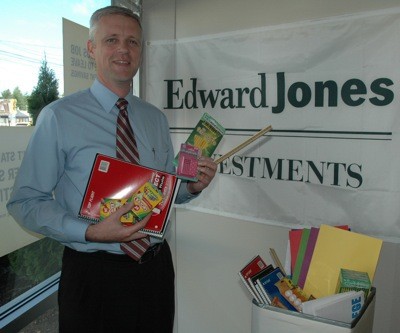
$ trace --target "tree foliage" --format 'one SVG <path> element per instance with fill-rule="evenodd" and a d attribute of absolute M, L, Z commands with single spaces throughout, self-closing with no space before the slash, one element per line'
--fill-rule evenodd
<path fill-rule="evenodd" d="M 6 90 L 4 90 L 1 94 L 1 98 L 4 99 L 9 99 L 13 98 L 11 91 L 8 89 Z"/>
<path fill-rule="evenodd" d="M 37 86 L 34 87 L 32 93 L 28 99 L 28 110 L 31 116 L 33 121 L 33 125 L 35 125 L 37 118 L 43 107 L 58 99 L 59 98 L 58 85 L 58 81 L 56 78 L 54 70 L 50 69 L 48 66 L 46 58 L 42 62 L 41 68 L 40 68 Z"/>
<path fill-rule="evenodd" d="M 19 108 L 21 110 L 27 110 L 28 102 L 28 97 L 30 97 L 26 94 L 23 94 L 18 86 L 13 90 L 12 97 L 13 98 L 17 100 L 17 108 Z"/>

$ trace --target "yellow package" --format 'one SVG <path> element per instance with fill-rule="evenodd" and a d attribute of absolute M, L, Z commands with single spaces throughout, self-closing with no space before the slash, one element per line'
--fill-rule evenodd
<path fill-rule="evenodd" d="M 148 214 L 161 202 L 163 197 L 161 192 L 157 188 L 157 187 L 150 182 L 146 182 L 129 198 L 117 199 L 109 198 L 105 198 L 101 201 L 100 210 L 100 221 L 104 220 L 107 217 L 113 213 L 117 210 L 127 202 L 133 201 L 134 203 L 133 209 L 121 216 L 120 222 L 127 225 L 137 222 L 141 220 Z"/>
<path fill-rule="evenodd" d="M 146 182 L 135 192 L 131 198 L 134 204 L 133 209 L 132 207 L 132 212 L 134 216 L 134 222 L 140 221 L 156 207 L 162 200 L 163 196 L 160 190 L 154 185 L 150 182 Z"/>
<path fill-rule="evenodd" d="M 105 198 L 101 200 L 100 211 L 100 215 L 99 220 L 101 221 L 113 213 L 117 210 L 127 202 L 132 200 L 132 198 L 126 199 L 119 199 Z M 130 211 L 125 214 L 120 219 L 121 223 L 133 223 L 135 219 L 133 213 Z"/>

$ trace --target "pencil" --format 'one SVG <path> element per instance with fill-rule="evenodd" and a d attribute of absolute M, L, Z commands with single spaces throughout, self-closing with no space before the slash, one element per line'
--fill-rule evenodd
<path fill-rule="evenodd" d="M 220 163 L 231 156 L 239 151 L 262 136 L 266 133 L 272 130 L 272 126 L 268 126 L 258 132 L 248 139 L 231 150 L 230 151 L 214 161 L 218 164 Z"/>

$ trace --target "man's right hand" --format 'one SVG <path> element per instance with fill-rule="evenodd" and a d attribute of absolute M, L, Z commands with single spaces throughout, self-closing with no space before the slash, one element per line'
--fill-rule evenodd
<path fill-rule="evenodd" d="M 146 216 L 143 220 L 130 226 L 123 225 L 120 221 L 121 217 L 132 209 L 134 203 L 130 202 L 122 206 L 115 212 L 97 224 L 93 224 L 89 225 L 86 231 L 85 237 L 87 241 L 104 243 L 119 242 L 126 242 L 145 237 L 147 235 L 138 231 L 144 228 L 151 217 L 151 213 Z"/>

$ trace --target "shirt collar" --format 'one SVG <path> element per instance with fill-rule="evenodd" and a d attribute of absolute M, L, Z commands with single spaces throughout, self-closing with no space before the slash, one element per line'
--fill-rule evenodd
<path fill-rule="evenodd" d="M 90 89 L 91 92 L 106 112 L 110 112 L 114 109 L 115 104 L 119 98 L 118 96 L 106 87 L 96 79 L 95 80 Z M 134 100 L 133 96 L 130 92 L 128 95 L 124 97 L 128 102 L 130 104 L 128 105 L 132 105 Z"/>

